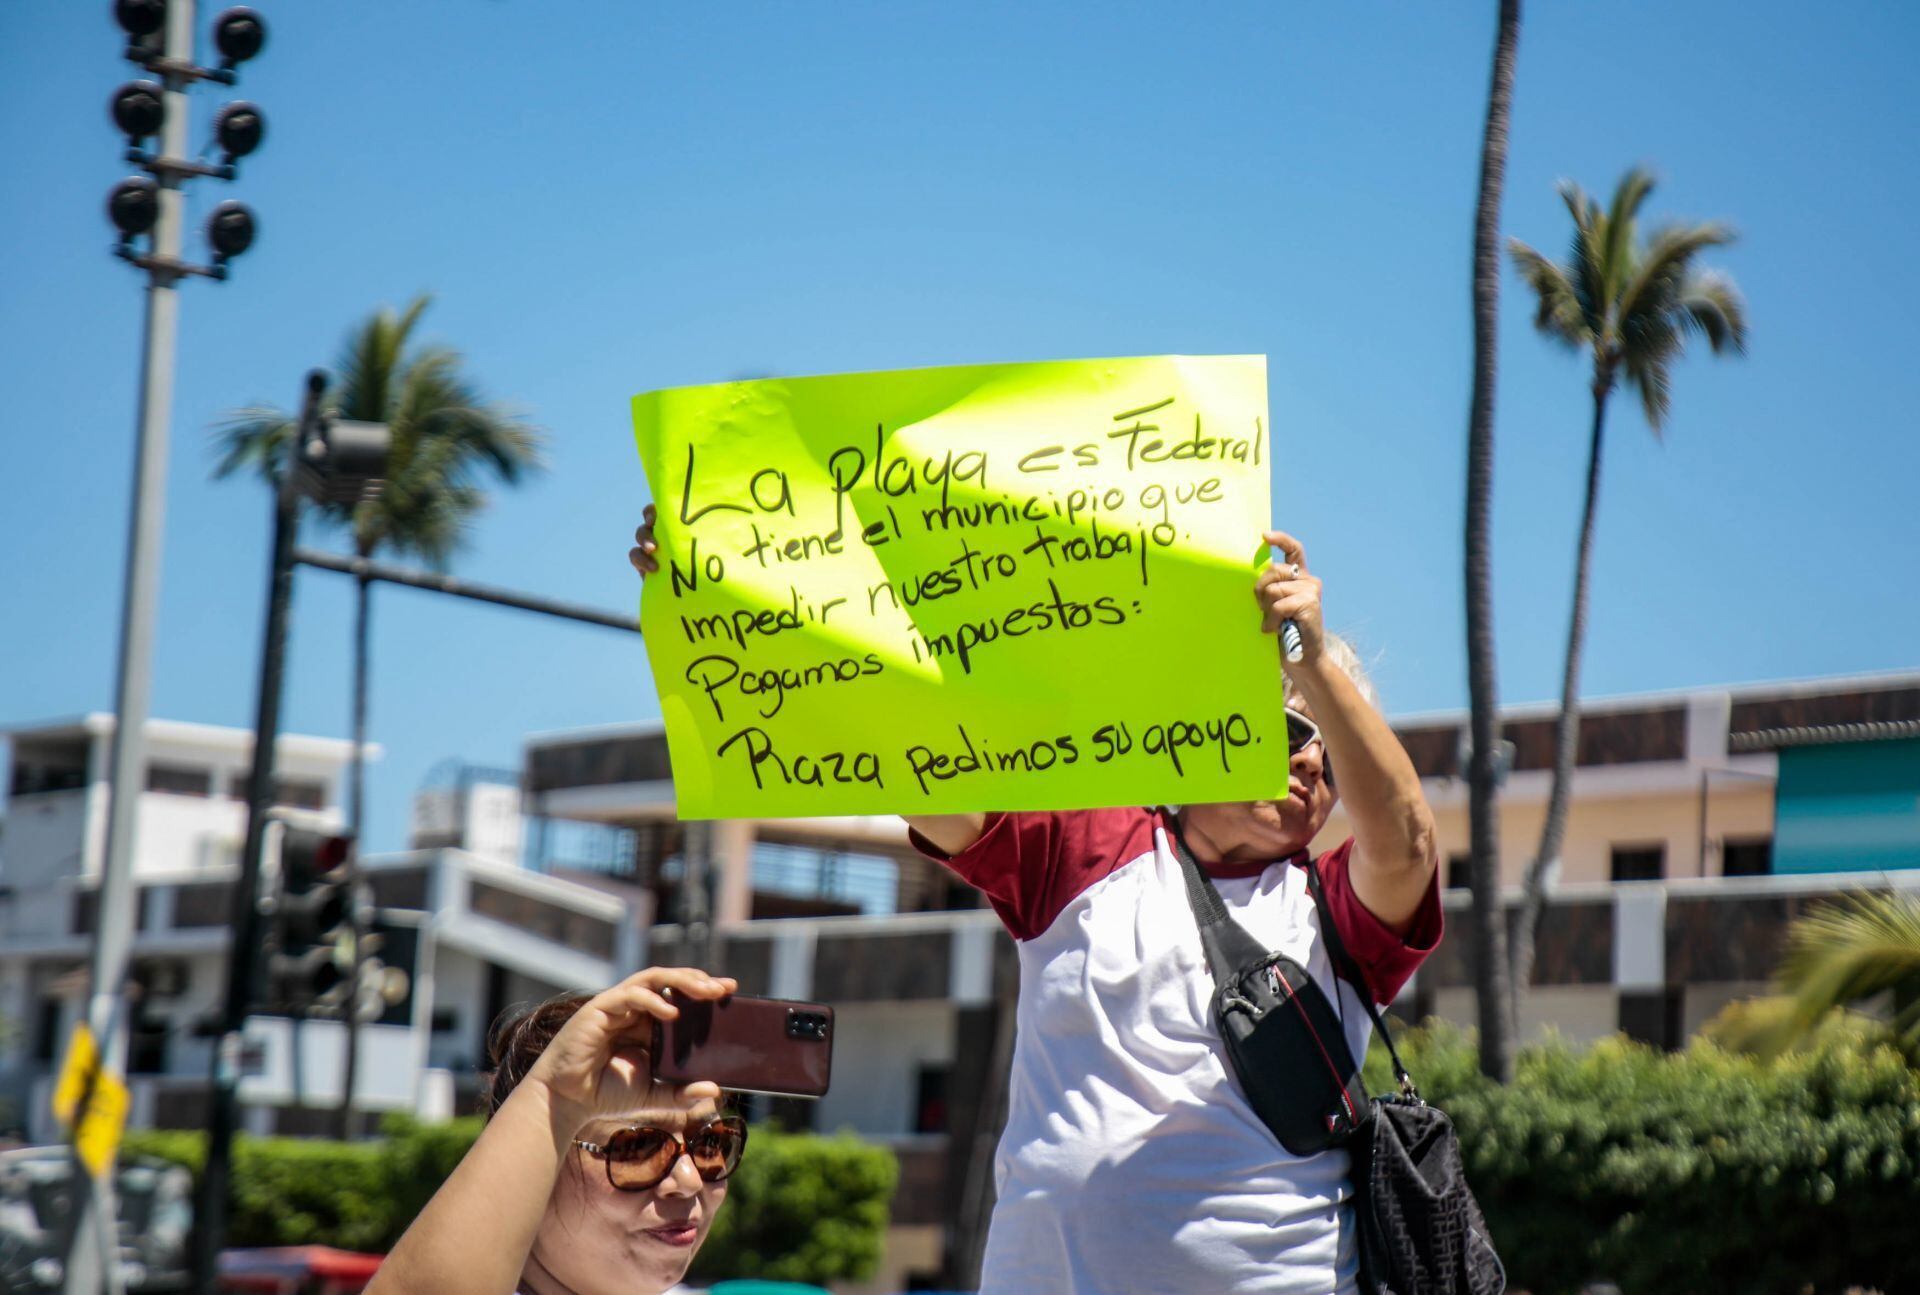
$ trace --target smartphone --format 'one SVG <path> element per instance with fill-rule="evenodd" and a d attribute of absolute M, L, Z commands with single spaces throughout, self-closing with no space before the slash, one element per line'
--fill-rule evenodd
<path fill-rule="evenodd" d="M 680 1013 L 676 1019 L 659 1023 L 652 1047 L 653 1073 L 657 1078 L 675 1083 L 711 1081 L 728 1090 L 813 1098 L 824 1096 L 830 1081 L 834 1010 L 825 1004 L 735 994 L 722 1000 L 673 999 Z"/>

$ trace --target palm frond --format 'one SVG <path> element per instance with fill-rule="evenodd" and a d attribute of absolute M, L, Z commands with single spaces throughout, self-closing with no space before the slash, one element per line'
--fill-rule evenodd
<path fill-rule="evenodd" d="M 1707 248 L 1729 244 L 1737 237 L 1730 228 L 1716 221 L 1689 225 L 1669 225 L 1656 230 L 1649 240 L 1646 251 L 1620 295 L 1620 314 L 1623 319 L 1636 313 L 1660 313 L 1671 309 L 1692 267 L 1692 259 Z"/>
<path fill-rule="evenodd" d="M 213 476 L 220 480 L 241 471 L 249 471 L 270 483 L 277 483 L 286 455 L 286 448 L 296 429 L 296 419 L 282 410 L 267 405 L 254 405 L 235 410 L 216 425 L 213 446 L 216 457 Z"/>
<path fill-rule="evenodd" d="M 1616 189 L 1607 219 L 1607 239 L 1604 255 L 1606 291 L 1609 300 L 1619 300 L 1634 269 L 1637 258 L 1635 235 L 1639 210 L 1654 188 L 1655 180 L 1650 171 L 1637 165 L 1623 176 Z"/>
<path fill-rule="evenodd" d="M 1621 371 L 1626 383 L 1640 395 L 1644 417 L 1657 438 L 1662 435 L 1671 402 L 1671 364 L 1682 349 L 1682 334 L 1669 315 L 1646 315 L 1629 320 L 1621 342 Z"/>
<path fill-rule="evenodd" d="M 1778 977 L 1781 989 L 1792 996 L 1799 1021 L 1808 1024 L 1830 1010 L 1892 990 L 1906 998 L 1907 1005 L 1898 1024 L 1910 1039 L 1920 1038 L 1920 956 L 1920 896 L 1897 893 L 1864 896 L 1823 906 L 1795 921 Z"/>
<path fill-rule="evenodd" d="M 1561 195 L 1574 219 L 1575 226 L 1565 270 L 1588 335 L 1596 346 L 1603 345 L 1607 332 L 1607 311 L 1608 305 L 1601 262 L 1604 216 L 1597 203 L 1576 183 L 1564 180 L 1559 187 Z"/>
<path fill-rule="evenodd" d="M 1777 1057 L 1806 1036 L 1806 1030 L 1797 1017 L 1793 998 L 1783 994 L 1773 994 L 1729 1002 L 1702 1026 L 1701 1035 L 1722 1049 L 1765 1058 Z"/>
<path fill-rule="evenodd" d="M 390 422 L 395 394 L 407 360 L 407 350 L 413 331 L 432 299 L 423 293 L 398 314 L 389 307 L 382 307 L 349 335 L 338 364 L 338 378 L 332 400 L 342 417 L 374 422 Z"/>
<path fill-rule="evenodd" d="M 1534 322 L 1535 328 L 1571 348 L 1580 348 L 1591 341 L 1585 318 L 1565 269 L 1522 241 L 1509 239 L 1509 253 L 1518 271 L 1536 294 L 1537 309 Z"/>
<path fill-rule="evenodd" d="M 1744 355 L 1746 347 L 1746 317 L 1744 300 L 1730 277 L 1721 271 L 1697 270 L 1688 275 L 1677 293 L 1675 308 L 1682 318 L 1684 327 L 1705 337 L 1712 351 L 1718 353 L 1728 350 Z"/>

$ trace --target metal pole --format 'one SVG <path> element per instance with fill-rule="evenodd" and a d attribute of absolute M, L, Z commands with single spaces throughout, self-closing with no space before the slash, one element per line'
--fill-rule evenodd
<path fill-rule="evenodd" d="M 346 860 L 351 969 L 344 1024 L 346 1032 L 340 1099 L 337 1114 L 337 1136 L 343 1141 L 353 1136 L 353 1103 L 361 1038 L 359 1000 L 364 981 L 365 907 L 361 902 L 359 855 L 364 826 L 365 771 L 364 756 L 367 724 L 371 578 L 362 574 L 356 582 L 355 650 L 352 713 L 352 751 L 349 769 L 349 808 L 348 829 L 353 841 Z"/>
<path fill-rule="evenodd" d="M 714 937 L 710 883 L 713 824 L 705 821 L 688 821 L 684 826 L 682 841 L 682 874 L 679 901 L 683 951 L 690 965 L 711 969 L 715 962 L 716 942 Z"/>
<path fill-rule="evenodd" d="M 293 554 L 295 563 L 355 576 L 364 580 L 382 581 L 459 597 L 637 633 L 641 630 L 635 616 L 612 613 L 582 605 L 466 580 L 454 576 L 393 566 L 373 559 L 343 556 L 319 550 L 300 548 Z"/>
<path fill-rule="evenodd" d="M 316 370 L 308 376 L 301 414 L 275 496 L 272 553 L 248 796 L 248 818 L 240 875 L 232 894 L 225 1001 L 212 1069 L 206 1160 L 197 1195 L 193 1241 L 194 1290 L 202 1295 L 213 1294 L 229 1202 L 232 1139 L 236 1128 L 243 1028 L 250 1009 L 260 956 L 258 892 L 267 823 L 275 798 L 275 756 L 299 511 L 295 472 L 307 445 L 315 436 L 326 375 Z"/>
<path fill-rule="evenodd" d="M 133 501 L 128 537 L 116 690 L 116 720 L 111 745 L 111 793 L 95 935 L 92 950 L 87 1020 L 100 1048 L 104 1074 L 125 1075 L 127 1054 L 124 996 L 135 920 L 132 868 L 138 809 L 145 783 L 145 727 L 150 714 L 152 642 L 162 548 L 170 418 L 176 350 L 177 275 L 167 268 L 148 269 Z M 122 1292 L 112 1166 L 76 1198 L 76 1224 L 67 1257 L 66 1290 L 70 1295 Z M 180 259 L 184 205 L 179 174 L 161 172 L 152 250 L 163 263 Z M 186 79 L 170 71 L 164 76 L 161 152 L 166 157 L 186 157 L 188 150 L 189 105 Z M 177 0 L 167 8 L 165 56 L 177 66 L 192 63 L 194 0 Z M 74 1168 L 76 1185 L 84 1171 L 76 1154 Z"/>

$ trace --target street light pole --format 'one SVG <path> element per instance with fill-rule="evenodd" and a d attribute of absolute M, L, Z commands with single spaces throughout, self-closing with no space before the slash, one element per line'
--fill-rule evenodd
<path fill-rule="evenodd" d="M 116 720 L 111 742 L 111 793 L 89 981 L 88 1024 L 100 1048 L 103 1074 L 124 1075 L 127 1055 L 125 993 L 135 916 L 132 871 L 138 809 L 145 781 L 145 731 L 150 712 L 152 641 L 160 571 L 178 307 L 177 289 L 184 209 L 181 175 L 164 172 L 158 179 L 158 213 L 152 240 L 158 264 L 148 268 L 133 498 L 128 536 L 116 686 Z M 93 1189 L 76 1195 L 77 1218 L 67 1264 L 65 1289 L 71 1295 L 122 1292 L 111 1167 L 98 1177 L 87 1174 Z M 162 154 L 180 158 L 188 153 L 188 81 L 171 70 L 164 76 Z M 169 64 L 192 65 L 194 0 L 174 0 L 168 5 L 164 49 Z M 76 1183 L 83 1171 L 75 1154 Z"/>
<path fill-rule="evenodd" d="M 229 1204 L 232 1140 L 236 1130 L 244 1023 L 250 1011 L 260 960 L 259 885 L 267 825 L 275 798 L 275 758 L 300 503 L 298 479 L 302 463 L 317 438 L 325 375 L 316 370 L 308 376 L 300 416 L 277 484 L 267 606 L 248 792 L 248 816 L 239 877 L 232 893 L 225 996 L 213 1063 L 205 1166 L 199 1183 L 194 1219 L 192 1265 L 195 1292 L 212 1295 Z"/>

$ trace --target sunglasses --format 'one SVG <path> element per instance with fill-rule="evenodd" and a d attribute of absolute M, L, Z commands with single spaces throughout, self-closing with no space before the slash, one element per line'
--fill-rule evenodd
<path fill-rule="evenodd" d="M 1330 788 L 1333 784 L 1333 774 L 1330 762 L 1327 758 L 1323 735 L 1315 722 L 1297 710 L 1288 707 L 1286 714 L 1289 756 L 1297 755 L 1317 742 L 1322 746 L 1322 778 Z"/>
<path fill-rule="evenodd" d="M 573 1144 L 604 1161 L 610 1185 L 619 1191 L 648 1191 L 667 1179 L 682 1156 L 689 1157 L 704 1183 L 724 1181 L 738 1167 L 747 1139 L 746 1121 L 734 1115 L 715 1119 L 688 1133 L 684 1138 L 666 1129 L 642 1126 L 619 1129 L 602 1145 L 575 1139 Z"/>

